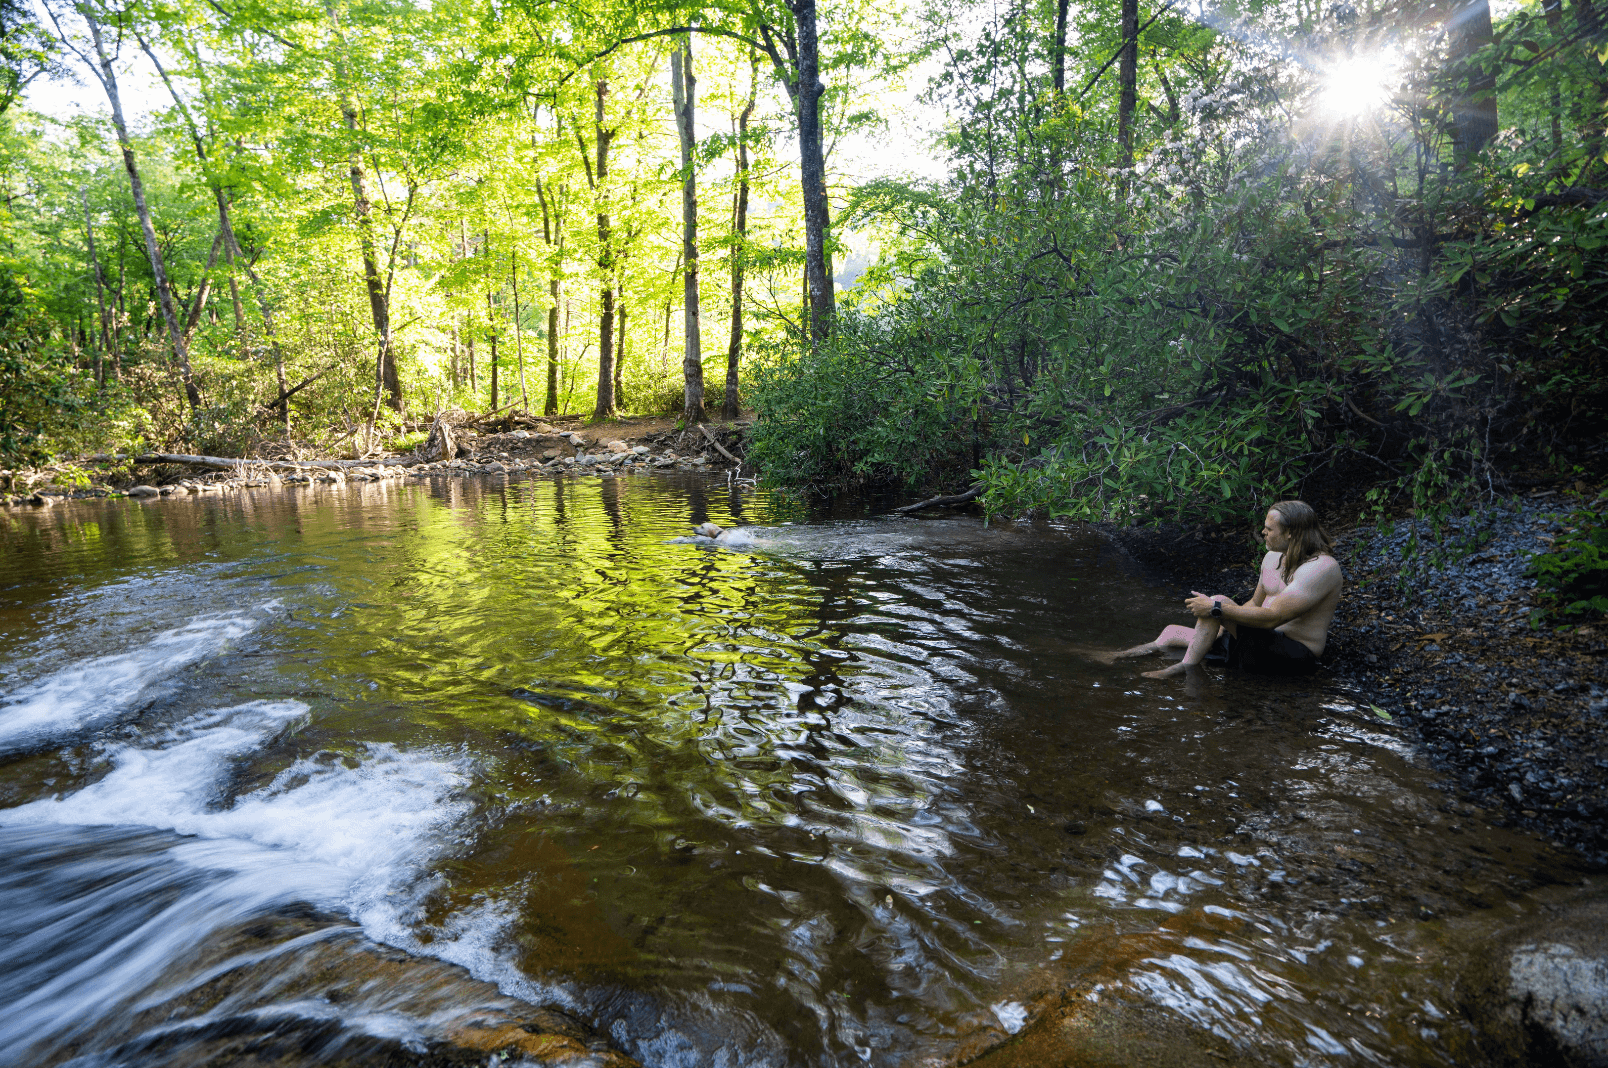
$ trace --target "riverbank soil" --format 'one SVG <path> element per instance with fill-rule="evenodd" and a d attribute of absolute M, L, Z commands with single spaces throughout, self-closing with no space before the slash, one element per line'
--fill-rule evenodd
<path fill-rule="evenodd" d="M 422 455 L 430 442 L 408 452 L 381 451 L 346 460 L 288 443 L 266 443 L 250 457 L 223 458 L 229 469 L 213 470 L 205 463 L 156 462 L 103 464 L 69 460 L 53 467 L 22 471 L 0 471 L 0 507 L 47 507 L 70 500 L 111 497 L 152 498 L 274 486 L 293 486 L 342 481 L 370 481 L 443 471 L 458 475 L 521 472 L 609 475 L 636 468 L 733 469 L 742 474 L 748 434 L 755 417 L 751 411 L 734 421 L 685 427 L 677 415 L 628 417 L 599 422 L 577 415 L 538 419 L 522 414 L 477 421 L 460 412 L 444 415 L 453 435 L 450 454 Z M 425 422 L 416 428 L 428 432 L 433 424 Z"/>

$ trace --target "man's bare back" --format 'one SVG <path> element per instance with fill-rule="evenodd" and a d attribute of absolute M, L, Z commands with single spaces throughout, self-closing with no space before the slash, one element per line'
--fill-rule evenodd
<path fill-rule="evenodd" d="M 1326 554 L 1302 563 L 1289 584 L 1285 583 L 1281 571 L 1283 552 L 1268 551 L 1262 562 L 1258 587 L 1248 606 L 1271 607 L 1287 593 L 1293 593 L 1286 600 L 1311 607 L 1302 607 L 1296 616 L 1272 628 L 1308 647 L 1316 655 L 1321 655 L 1326 647 L 1327 635 L 1335 614 L 1343 582 L 1342 571 L 1334 557 Z"/>

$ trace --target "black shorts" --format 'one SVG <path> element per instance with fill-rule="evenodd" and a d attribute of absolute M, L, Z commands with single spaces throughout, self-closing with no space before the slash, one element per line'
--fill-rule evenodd
<path fill-rule="evenodd" d="M 1226 655 L 1227 667 L 1253 674 L 1287 677 L 1302 677 L 1314 674 L 1319 666 L 1318 658 L 1307 646 L 1275 630 L 1236 624 L 1237 636 L 1224 632 L 1219 641 Z"/>

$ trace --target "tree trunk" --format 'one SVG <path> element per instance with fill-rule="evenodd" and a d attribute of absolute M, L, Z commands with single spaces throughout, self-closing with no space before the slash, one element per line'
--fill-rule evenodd
<path fill-rule="evenodd" d="M 691 40 L 689 35 L 671 55 L 672 91 L 682 171 L 683 260 L 685 264 L 683 279 L 684 305 L 684 416 L 689 425 L 705 421 L 698 278 L 697 206 L 694 150 L 696 145 L 694 122 L 696 81 L 692 68 Z"/>
<path fill-rule="evenodd" d="M 86 9 L 81 9 L 91 34 L 101 69 L 99 78 L 108 98 L 125 168 L 129 176 L 132 194 L 152 270 L 159 305 L 169 336 L 184 392 L 192 411 L 202 404 L 183 340 L 164 259 L 158 244 L 132 142 L 129 136 L 112 61 L 107 54 L 99 23 Z"/>
<path fill-rule="evenodd" d="M 215 266 L 220 249 L 224 242 L 224 235 L 221 228 L 213 241 L 192 305 L 189 309 L 183 334 L 184 346 L 188 349 L 198 326 L 211 289 L 211 273 Z"/>
<path fill-rule="evenodd" d="M 793 94 L 798 119 L 806 245 L 806 277 L 809 293 L 811 339 L 817 342 L 829 337 L 835 312 L 835 296 L 827 246 L 830 224 L 825 173 L 823 134 L 820 112 L 820 100 L 825 88 L 820 79 L 819 47 L 816 0 L 798 0 L 790 6 L 794 13 L 798 45 L 798 79 Z"/>
<path fill-rule="evenodd" d="M 449 378 L 452 392 L 455 396 L 462 387 L 461 372 L 461 361 L 462 357 L 459 324 L 459 316 L 454 311 L 450 316 L 450 345 Z M 449 307 L 452 299 L 452 293 L 448 290 L 446 297 Z"/>
<path fill-rule="evenodd" d="M 493 330 L 488 337 L 490 368 L 490 411 L 496 411 L 499 407 L 499 373 L 497 353 L 497 333 Z"/>
<path fill-rule="evenodd" d="M 1066 48 L 1069 6 L 1069 0 L 1057 0 L 1057 11 L 1055 31 L 1055 39 L 1053 45 L 1053 87 L 1058 97 L 1065 92 Z"/>
<path fill-rule="evenodd" d="M 1466 166 L 1498 131 L 1498 118 L 1494 74 L 1481 70 L 1475 57 L 1481 49 L 1493 43 L 1493 31 L 1488 0 L 1470 0 L 1453 11 L 1448 34 L 1448 65 L 1454 82 L 1452 92 L 1452 138 L 1455 164 L 1459 168 Z"/>
<path fill-rule="evenodd" d="M 1562 124 L 1562 102 L 1559 88 L 1555 79 L 1550 86 L 1549 96 L 1550 128 L 1555 167 L 1560 162 L 1563 145 Z M 1545 20 L 1553 40 L 1562 40 L 1562 0 L 1543 0 L 1542 8 Z"/>
<path fill-rule="evenodd" d="M 88 254 L 91 261 L 95 280 L 99 314 L 100 336 L 100 351 L 104 353 L 109 352 L 111 331 L 105 294 L 106 284 L 96 248 L 94 237 L 91 213 L 89 207 L 86 188 L 80 187 L 80 196 L 83 207 Z M 101 369 L 97 367 L 97 383 L 104 386 L 104 379 Z"/>
<path fill-rule="evenodd" d="M 517 279 L 517 256 L 512 247 L 510 253 L 513 306 L 513 323 L 516 340 L 516 349 L 521 399 L 521 411 L 529 412 L 527 387 L 522 345 L 522 328 L 520 320 L 521 309 Z"/>
<path fill-rule="evenodd" d="M 550 302 L 547 314 L 547 346 L 548 356 L 547 381 L 544 402 L 544 415 L 555 415 L 558 410 L 559 356 L 558 321 L 561 283 L 558 277 L 562 259 L 562 232 L 556 192 L 552 204 L 549 205 L 548 190 L 538 176 L 534 182 L 542 210 L 543 239 L 550 251 L 549 274 L 549 290 Z M 556 251 L 559 257 L 556 263 L 551 258 L 551 252 Z"/>
<path fill-rule="evenodd" d="M 627 404 L 623 384 L 623 368 L 626 360 L 627 346 L 627 308 L 622 287 L 617 306 L 617 317 L 618 321 L 614 365 L 614 396 L 617 408 L 622 408 Z"/>
<path fill-rule="evenodd" d="M 556 277 L 550 280 L 550 304 L 547 317 L 548 331 L 547 345 L 548 353 L 547 385 L 544 406 L 544 415 L 555 415 L 558 411 L 559 341 L 558 333 L 559 317 L 560 283 Z"/>
<path fill-rule="evenodd" d="M 1138 0 L 1121 0 L 1120 33 L 1123 42 L 1119 59 L 1119 139 L 1124 167 L 1132 167 L 1134 146 L 1133 123 L 1137 103 Z"/>
<path fill-rule="evenodd" d="M 1603 118 L 1608 105 L 1608 70 L 1600 64 L 1592 64 L 1589 51 L 1586 63 L 1588 81 L 1595 83 L 1596 99 L 1587 101 L 1584 109 L 1586 117 L 1579 130 L 1586 152 L 1586 162 L 1575 178 L 1575 184 L 1584 185 L 1592 180 L 1592 174 L 1602 162 L 1605 138 L 1608 134 L 1608 125 Z M 1604 44 L 1604 30 L 1602 16 L 1594 0 L 1573 0 L 1572 4 L 1578 33 L 1590 51 L 1599 53 Z"/>
<path fill-rule="evenodd" d="M 596 158 L 594 193 L 597 205 L 597 228 L 599 244 L 598 264 L 603 282 L 600 297 L 599 341 L 600 349 L 597 397 L 593 415 L 595 419 L 613 418 L 615 406 L 613 394 L 614 268 L 614 260 L 611 244 L 611 223 L 608 207 L 606 182 L 608 153 L 615 132 L 604 127 L 605 105 L 608 88 L 607 79 L 599 79 L 596 85 L 595 124 Z"/>
<path fill-rule="evenodd" d="M 739 116 L 737 126 L 737 169 L 738 185 L 733 223 L 734 239 L 731 256 L 731 283 L 732 313 L 722 415 L 728 419 L 736 419 L 740 413 L 738 390 L 743 331 L 743 296 L 745 245 L 750 187 L 748 177 L 750 163 L 747 146 L 748 123 L 756 106 L 758 77 L 757 58 L 751 55 L 751 90 L 745 107 Z"/>
<path fill-rule="evenodd" d="M 339 90 L 339 104 L 344 124 L 349 134 L 348 157 L 349 178 L 354 200 L 354 211 L 357 221 L 365 287 L 368 294 L 374 328 L 379 338 L 379 346 L 376 358 L 376 397 L 385 392 L 388 405 L 399 413 L 402 408 L 401 390 L 393 355 L 388 296 L 378 268 L 370 201 L 366 191 L 366 179 L 357 138 L 358 128 L 357 107 L 344 83 Z M 332 6 L 325 9 L 343 50 L 345 46 L 344 34 Z"/>

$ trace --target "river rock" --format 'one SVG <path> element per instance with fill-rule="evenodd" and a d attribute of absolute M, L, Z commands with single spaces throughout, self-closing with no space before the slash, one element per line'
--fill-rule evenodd
<path fill-rule="evenodd" d="M 651 450 L 648 446 L 638 445 L 631 450 L 638 456 L 648 456 Z"/>
<path fill-rule="evenodd" d="M 556 459 L 561 455 L 558 449 L 554 448 L 548 448 L 543 451 L 541 455 L 544 460 L 551 460 Z"/>
<path fill-rule="evenodd" d="M 1548 917 L 1487 941 L 1467 972 L 1465 1012 L 1474 1021 L 1489 1051 L 1502 1063 L 1557 1064 L 1572 1068 L 1608 1068 L 1608 898 L 1589 890 L 1581 899 L 1552 909 Z"/>
<path fill-rule="evenodd" d="M 493 461 L 483 466 L 483 470 L 492 473 L 506 473 L 508 469 L 503 463 L 497 461 Z"/>
<path fill-rule="evenodd" d="M 34 493 L 28 498 L 28 502 L 34 506 L 45 507 L 52 506 L 55 502 L 54 498 L 38 493 Z"/>
<path fill-rule="evenodd" d="M 147 498 L 152 498 L 160 496 L 160 492 L 157 488 L 147 485 L 142 484 L 133 487 L 127 491 L 127 496 L 138 499 Z"/>

